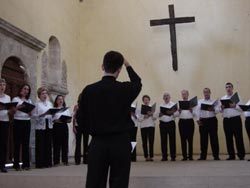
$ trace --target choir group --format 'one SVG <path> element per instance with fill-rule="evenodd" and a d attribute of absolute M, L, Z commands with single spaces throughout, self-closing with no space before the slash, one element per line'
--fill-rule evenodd
<path fill-rule="evenodd" d="M 197 123 L 199 128 L 200 138 L 200 156 L 198 160 L 206 160 L 207 156 L 208 143 L 210 139 L 210 143 L 214 160 L 220 160 L 219 155 L 219 147 L 217 114 L 222 112 L 223 122 L 223 127 L 225 135 L 228 155 L 227 160 L 235 160 L 236 154 L 240 160 L 244 160 L 245 154 L 245 150 L 243 140 L 243 135 L 241 115 L 244 111 L 245 122 L 245 126 L 248 137 L 250 140 L 250 101 L 244 106 L 237 92 L 233 92 L 233 83 L 226 83 L 225 87 L 226 91 L 226 95 L 216 100 L 211 98 L 211 92 L 209 88 L 204 88 L 203 91 L 204 98 L 199 100 L 195 97 L 189 100 L 189 90 L 183 90 L 181 92 L 182 99 L 176 103 L 172 102 L 169 92 L 164 93 L 163 98 L 163 103 L 155 111 L 155 104 L 150 106 L 150 98 L 147 94 L 142 97 L 142 106 L 138 109 L 135 104 L 131 106 L 131 123 L 134 127 L 131 133 L 131 141 L 136 141 L 137 127 L 140 127 L 141 133 L 143 153 L 146 161 L 153 161 L 154 153 L 155 120 L 159 118 L 159 122 L 161 145 L 162 161 L 168 161 L 168 154 L 169 154 L 171 162 L 176 160 L 176 126 L 175 119 L 179 117 L 178 126 L 179 130 L 182 155 L 182 161 L 193 160 L 193 139 L 195 127 L 195 120 Z M 132 154 L 132 161 L 136 161 L 136 148 Z M 235 152 L 234 145 L 234 140 L 236 146 L 237 152 Z M 168 153 L 168 147 L 170 152 Z"/>
<path fill-rule="evenodd" d="M 6 173 L 7 171 L 6 167 L 8 131 L 10 120 L 13 124 L 14 158 L 13 166 L 16 171 L 26 170 L 30 170 L 30 142 L 31 118 L 34 118 L 35 122 L 35 168 L 50 168 L 52 165 L 57 166 L 60 162 L 60 158 L 64 165 L 68 165 L 68 127 L 67 123 L 71 123 L 72 115 L 66 106 L 63 95 L 58 95 L 55 100 L 53 105 L 48 99 L 48 91 L 46 87 L 41 87 L 37 90 L 38 100 L 34 106 L 32 103 L 30 97 L 31 89 L 29 85 L 27 84 L 22 85 L 19 90 L 16 97 L 11 100 L 9 96 L 5 94 L 6 82 L 4 79 L 0 79 L 0 166 L 1 172 Z"/>
<path fill-rule="evenodd" d="M 154 151 L 155 121 L 159 118 L 159 126 L 161 143 L 162 161 L 167 161 L 169 154 L 171 162 L 176 160 L 176 127 L 175 118 L 179 118 L 178 123 L 183 161 L 189 160 L 193 160 L 193 139 L 196 120 L 199 127 L 200 139 L 200 149 L 201 151 L 199 160 L 206 160 L 207 156 L 208 142 L 210 140 L 211 147 L 214 160 L 220 160 L 219 155 L 218 122 L 216 117 L 217 113 L 222 113 L 223 119 L 223 127 L 225 135 L 228 155 L 227 160 L 235 160 L 236 154 L 240 160 L 244 160 L 245 154 L 241 115 L 244 111 L 245 121 L 245 126 L 247 134 L 250 140 L 250 101 L 244 106 L 238 95 L 233 90 L 233 83 L 226 83 L 225 87 L 226 91 L 226 95 L 219 100 L 215 100 L 211 98 L 211 92 L 209 88 L 204 88 L 203 91 L 204 98 L 199 100 L 195 97 L 189 100 L 189 94 L 188 90 L 181 90 L 182 99 L 176 103 L 172 102 L 170 94 L 167 92 L 163 94 L 163 103 L 157 109 L 155 104 L 150 106 L 150 98 L 147 94 L 142 97 L 142 105 L 139 109 L 136 105 L 132 105 L 131 108 L 131 141 L 136 141 L 138 127 L 140 127 L 141 133 L 143 153 L 146 161 L 153 161 Z M 31 123 L 31 118 L 35 118 L 35 168 L 48 168 L 59 165 L 61 160 L 64 165 L 68 165 L 68 124 L 73 118 L 73 131 L 76 137 L 75 162 L 77 165 L 81 163 L 81 140 L 83 137 L 83 163 L 87 163 L 88 144 L 89 136 L 87 129 L 77 121 L 77 113 L 80 97 L 78 99 L 78 103 L 74 108 L 73 115 L 69 110 L 64 101 L 64 96 L 58 95 L 55 99 L 53 105 L 48 99 L 48 89 L 45 87 L 40 87 L 37 91 L 38 100 L 34 106 L 30 99 L 31 89 L 29 85 L 25 84 L 21 86 L 16 97 L 11 100 L 9 96 L 5 94 L 6 84 L 5 79 L 0 79 L 0 166 L 1 172 L 8 172 L 5 167 L 6 159 L 9 122 L 13 118 L 14 158 L 14 167 L 17 171 L 30 169 L 30 155 L 29 150 Z M 133 149 L 131 160 L 136 162 L 136 149 Z M 237 152 L 235 152 L 234 145 L 234 140 L 236 146 Z M 20 152 L 22 155 L 20 160 Z"/>

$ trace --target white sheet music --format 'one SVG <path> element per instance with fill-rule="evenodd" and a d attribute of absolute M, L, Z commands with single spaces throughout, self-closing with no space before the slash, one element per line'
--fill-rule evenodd
<path fill-rule="evenodd" d="M 132 149 L 131 150 L 131 154 L 136 146 L 137 142 L 131 142 Z"/>

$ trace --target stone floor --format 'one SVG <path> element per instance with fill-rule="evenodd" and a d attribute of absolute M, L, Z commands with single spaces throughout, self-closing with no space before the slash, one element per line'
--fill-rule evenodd
<path fill-rule="evenodd" d="M 222 161 L 213 161 L 211 158 L 206 161 L 180 161 L 180 157 L 174 162 L 166 161 L 168 162 L 161 162 L 159 156 L 157 156 L 154 162 L 144 162 L 143 157 L 138 157 L 138 161 L 131 164 L 130 188 L 250 188 L 250 162 L 237 160 L 233 161 L 225 161 L 226 156 L 221 156 Z M 73 188 L 84 187 L 87 169 L 87 165 L 79 165 L 77 166 L 72 163 L 68 166 L 60 166 L 47 169 L 32 169 L 29 171 L 25 171 L 17 172 L 12 169 L 11 168 L 7 174 L 0 173 L 0 188 Z"/>

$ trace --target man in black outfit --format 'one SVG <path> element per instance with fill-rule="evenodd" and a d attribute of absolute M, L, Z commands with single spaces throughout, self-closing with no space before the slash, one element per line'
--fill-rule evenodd
<path fill-rule="evenodd" d="M 107 177 L 109 172 L 109 183 L 111 188 L 127 188 L 128 186 L 131 160 L 131 149 L 130 136 L 129 134 L 131 129 L 130 106 L 140 92 L 142 86 L 140 77 L 136 74 L 132 68 L 119 52 L 111 51 L 105 54 L 102 66 L 104 73 L 102 80 L 87 86 L 83 89 L 78 114 L 82 125 L 87 127 L 88 131 L 92 136 L 92 140 L 90 144 L 88 160 L 88 168 L 86 186 L 88 188 L 106 188 Z M 122 68 L 123 63 L 127 70 L 131 82 L 120 82 L 116 81 Z"/>
<path fill-rule="evenodd" d="M 78 165 L 81 163 L 81 146 L 83 147 L 83 164 L 87 164 L 88 150 L 89 134 L 86 126 L 83 126 L 80 121 L 80 120 L 76 118 L 80 116 L 77 115 L 78 111 L 78 106 L 79 108 L 80 104 L 81 95 L 78 96 L 77 104 L 75 107 L 74 111 L 76 111 L 75 116 L 73 119 L 73 124 L 74 128 L 73 130 L 75 134 L 76 141 L 75 152 L 75 164 Z M 82 140 L 82 144 L 81 145 L 81 140 Z"/>

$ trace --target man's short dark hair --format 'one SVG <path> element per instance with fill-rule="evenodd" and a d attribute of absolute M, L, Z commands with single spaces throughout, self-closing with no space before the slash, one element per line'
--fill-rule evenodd
<path fill-rule="evenodd" d="M 228 85 L 232 87 L 233 89 L 233 84 L 230 82 L 228 82 L 224 85 L 228 86 Z"/>
<path fill-rule="evenodd" d="M 210 88 L 206 87 L 202 90 L 205 91 L 203 90 L 208 90 L 210 94 L 211 92 Z"/>
<path fill-rule="evenodd" d="M 110 51 L 106 53 L 103 60 L 103 64 L 105 72 L 110 73 L 114 73 L 123 65 L 124 59 L 123 55 L 121 53 L 114 51 Z"/>
<path fill-rule="evenodd" d="M 143 95 L 142 100 L 143 102 L 145 98 L 148 98 L 150 101 L 150 99 L 149 95 Z"/>

